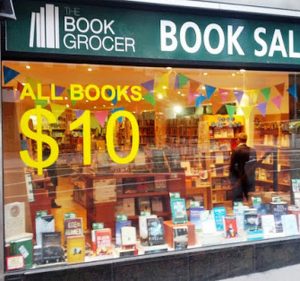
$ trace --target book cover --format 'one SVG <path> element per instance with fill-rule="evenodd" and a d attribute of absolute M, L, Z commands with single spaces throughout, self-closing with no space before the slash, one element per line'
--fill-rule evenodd
<path fill-rule="evenodd" d="M 38 246 L 42 246 L 42 233 L 45 232 L 54 232 L 55 230 L 55 220 L 53 215 L 43 215 L 45 216 L 40 216 L 36 217 L 35 221 L 36 227 L 36 242 Z"/>
<path fill-rule="evenodd" d="M 151 246 L 164 244 L 165 242 L 164 228 L 163 223 L 163 219 L 161 218 L 147 218 L 147 222 L 148 238 L 149 245 Z"/>
<path fill-rule="evenodd" d="M 4 215 L 5 221 L 5 239 L 8 240 L 16 235 L 21 233 L 25 233 L 25 207 L 24 202 L 12 202 L 14 203 L 5 204 L 4 208 L 5 216 Z"/>
<path fill-rule="evenodd" d="M 155 179 L 154 186 L 156 191 L 163 191 L 167 190 L 167 184 L 165 176 L 156 176 Z"/>
<path fill-rule="evenodd" d="M 134 216 L 135 214 L 135 199 L 133 198 L 125 198 L 122 200 L 123 204 L 122 211 L 125 215 L 130 216 Z"/>
<path fill-rule="evenodd" d="M 42 255 L 43 263 L 54 263 L 64 261 L 64 251 L 62 247 L 61 246 L 61 233 L 59 232 L 49 232 L 47 233 L 42 233 Z"/>
<path fill-rule="evenodd" d="M 116 228 L 115 240 L 116 246 L 121 246 L 121 230 L 123 227 L 127 227 L 132 225 L 132 222 L 129 220 L 119 220 L 121 221 L 116 221 L 116 225 L 115 230 Z"/>
<path fill-rule="evenodd" d="M 144 216 L 139 216 L 139 235 L 141 244 L 145 246 L 149 245 L 148 236 L 148 232 L 147 219 L 150 218 L 157 218 L 157 216 L 155 215 L 142 215 Z"/>
<path fill-rule="evenodd" d="M 224 231 L 224 218 L 226 215 L 226 211 L 225 207 L 221 206 L 219 207 L 214 207 L 213 210 L 214 217 L 217 231 Z"/>
<path fill-rule="evenodd" d="M 93 249 L 96 253 L 96 255 L 111 255 L 112 253 L 112 236 L 111 229 L 109 228 L 103 228 L 105 229 L 93 230 L 92 231 L 92 247 Z"/>
<path fill-rule="evenodd" d="M 266 238 L 271 237 L 275 235 L 276 233 L 275 220 L 273 215 L 272 214 L 268 214 L 266 215 L 262 215 L 261 218 L 262 227 L 265 239 Z"/>
<path fill-rule="evenodd" d="M 138 206 L 139 214 L 140 216 L 142 212 L 147 213 L 151 214 L 151 205 L 150 198 L 148 197 L 141 197 L 139 198 L 138 199 Z"/>
<path fill-rule="evenodd" d="M 67 239 L 67 261 L 70 263 L 77 263 L 84 262 L 85 258 L 85 237 L 83 236 L 68 236 Z"/>
<path fill-rule="evenodd" d="M 187 214 L 186 210 L 185 199 L 181 198 L 174 198 L 172 199 L 171 200 L 171 206 L 172 220 L 174 224 L 182 224 L 187 222 Z"/>
<path fill-rule="evenodd" d="M 274 216 L 276 229 L 276 232 L 279 233 L 283 232 L 283 230 L 281 218 L 282 215 L 286 215 L 288 212 L 288 206 L 286 202 L 282 202 L 274 203 L 276 202 L 271 202 L 271 212 Z"/>
<path fill-rule="evenodd" d="M 281 215 L 282 225 L 284 234 L 288 236 L 292 235 L 296 235 L 300 233 L 298 231 L 296 215 L 292 214 Z"/>
<path fill-rule="evenodd" d="M 190 222 L 194 224 L 196 230 L 201 230 L 202 227 L 201 222 L 201 212 L 205 211 L 203 207 L 190 207 Z"/>
<path fill-rule="evenodd" d="M 234 238 L 238 236 L 238 232 L 237 225 L 236 217 L 234 216 L 227 216 L 225 217 L 224 218 L 224 227 L 225 237 L 228 238 Z"/>
<path fill-rule="evenodd" d="M 205 211 L 201 212 L 201 225 L 203 234 L 214 234 L 217 232 L 216 225 L 215 221 L 214 216 L 209 210 L 203 210 Z"/>
<path fill-rule="evenodd" d="M 27 269 L 32 267 L 33 261 L 33 249 L 32 236 L 31 238 L 27 238 L 13 241 L 10 242 L 10 252 L 12 256 L 14 256 L 21 255 L 24 259 L 25 266 Z"/>
<path fill-rule="evenodd" d="M 82 218 L 72 218 L 70 219 L 65 219 L 64 222 L 64 232 L 65 238 L 69 236 L 79 236 L 83 235 L 83 229 L 82 222 Z"/>
<path fill-rule="evenodd" d="M 181 226 L 174 226 L 173 229 L 173 246 L 175 250 L 178 250 L 187 249 L 188 245 L 188 227 L 183 225 Z"/>
<path fill-rule="evenodd" d="M 247 233 L 253 231 L 257 231 L 255 230 L 261 229 L 261 228 L 257 211 L 255 208 L 251 208 L 249 209 L 245 209 L 244 212 L 244 229 Z"/>
<path fill-rule="evenodd" d="M 121 236 L 122 246 L 126 247 L 129 246 L 135 246 L 136 244 L 136 228 L 132 226 L 125 226 L 121 228 Z"/>
<path fill-rule="evenodd" d="M 151 208 L 153 213 L 159 212 L 163 212 L 163 205 L 162 198 L 158 197 L 153 197 L 151 200 Z"/>

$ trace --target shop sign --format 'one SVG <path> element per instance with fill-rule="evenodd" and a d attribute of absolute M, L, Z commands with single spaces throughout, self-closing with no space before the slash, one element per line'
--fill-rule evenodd
<path fill-rule="evenodd" d="M 24 4 L 24 1 L 16 1 L 16 11 L 17 21 L 7 22 L 6 50 L 10 51 L 55 54 L 61 54 L 148 59 L 155 59 L 187 61 L 206 61 L 229 62 L 300 64 L 300 25 L 287 23 L 203 16 L 194 14 L 161 12 L 132 9 L 82 5 L 73 5 L 57 3 L 53 4 L 35 1 Z"/>

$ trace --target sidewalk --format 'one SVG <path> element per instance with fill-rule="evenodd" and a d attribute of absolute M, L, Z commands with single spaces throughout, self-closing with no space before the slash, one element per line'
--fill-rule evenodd
<path fill-rule="evenodd" d="M 252 274 L 238 277 L 220 280 L 223 281 L 264 281 L 268 280 L 273 281 L 282 281 L 286 280 L 291 281 L 299 281 L 300 279 L 300 264 L 290 266 L 259 273 Z"/>

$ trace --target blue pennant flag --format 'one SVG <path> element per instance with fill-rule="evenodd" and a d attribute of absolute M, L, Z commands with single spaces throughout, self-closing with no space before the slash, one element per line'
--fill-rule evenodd
<path fill-rule="evenodd" d="M 205 85 L 207 99 L 210 99 L 211 97 L 214 93 L 216 89 L 215 87 L 207 85 Z"/>
<path fill-rule="evenodd" d="M 293 96 L 297 101 L 298 97 L 297 90 L 297 86 L 298 85 L 294 84 L 290 87 L 289 87 L 287 91 L 288 91 L 291 96 Z"/>
<path fill-rule="evenodd" d="M 199 107 L 202 103 L 205 99 L 206 101 L 206 97 L 204 96 L 198 96 L 196 99 L 196 107 Z"/>
<path fill-rule="evenodd" d="M 153 92 L 154 86 L 154 80 L 150 80 L 148 81 L 143 83 L 140 85 L 149 91 L 149 92 Z"/>
<path fill-rule="evenodd" d="M 120 108 L 115 108 L 111 110 L 111 113 L 114 113 L 118 111 L 126 109 L 123 107 L 118 107 Z M 123 119 L 123 117 L 119 117 L 118 120 L 119 123 L 121 123 Z"/>
<path fill-rule="evenodd" d="M 3 66 L 4 80 L 4 84 L 6 84 L 12 80 L 13 79 L 17 77 L 20 73 L 6 66 Z"/>
<path fill-rule="evenodd" d="M 118 100 L 117 99 L 117 95 L 115 95 L 115 97 L 112 101 L 113 105 L 115 106 L 117 104 Z M 112 91 L 109 89 L 106 91 L 109 97 L 113 96 L 112 95 Z"/>

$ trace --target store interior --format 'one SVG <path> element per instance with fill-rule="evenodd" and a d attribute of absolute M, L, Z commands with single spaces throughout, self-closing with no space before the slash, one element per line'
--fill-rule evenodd
<path fill-rule="evenodd" d="M 5 61 L 4 66 L 16 72 L 3 85 L 2 95 L 3 105 L 4 202 L 8 206 L 17 202 L 24 205 L 25 231 L 33 234 L 33 246 L 37 248 L 37 213 L 43 211 L 54 218 L 54 231 L 60 233 L 61 245 L 66 245 L 66 219 L 81 218 L 81 227 L 84 240 L 85 255 L 91 260 L 113 256 L 111 251 L 93 250 L 93 234 L 97 227 L 107 229 L 115 249 L 121 243 L 115 235 L 118 221 L 130 221 L 130 226 L 136 229 L 136 242 L 147 247 L 168 244 L 168 250 L 176 248 L 168 239 L 174 236 L 174 225 L 184 225 L 188 230 L 188 242 L 186 247 L 196 247 L 200 245 L 224 243 L 224 236 L 220 241 L 218 225 L 213 240 L 208 222 L 206 230 L 191 225 L 192 207 L 208 210 L 224 209 L 227 215 L 234 215 L 233 192 L 229 174 L 230 156 L 238 144 L 238 135 L 243 132 L 248 136 L 247 145 L 255 149 L 258 162 L 255 173 L 255 187 L 241 204 L 252 209 L 255 202 L 260 204 L 281 203 L 297 206 L 296 189 L 292 188 L 291 161 L 298 151 L 291 151 L 292 143 L 293 123 L 289 120 L 298 94 L 291 82 L 295 74 L 287 72 L 265 71 L 201 69 L 194 68 L 148 67 Z M 163 239 L 158 235 L 157 242 L 152 245 L 144 236 L 141 225 L 141 216 L 159 217 L 164 225 L 165 243 L 160 243 Z M 48 155 L 41 158 L 41 151 L 46 135 L 57 143 L 58 156 L 54 166 L 45 164 Z M 125 158 L 134 150 L 137 137 L 139 145 L 133 160 L 125 164 L 115 162 L 108 151 L 107 134 L 113 128 L 110 144 L 119 159 Z M 172 196 L 183 200 L 188 220 L 174 221 Z M 129 111 L 138 125 L 138 136 L 134 133 L 132 121 L 121 116 L 108 128 L 109 119 L 118 111 Z M 135 256 L 136 248 L 128 242 L 121 245 L 118 257 L 125 253 Z M 73 123 L 81 118 L 89 110 L 88 126 L 84 123 Z M 57 176 L 57 188 L 53 188 L 51 172 L 55 168 Z M 31 161 L 22 161 L 20 151 L 27 151 Z M 44 110 L 50 111 L 56 122 L 50 123 Z M 238 242 L 247 240 L 247 234 L 233 237 Z M 90 148 L 85 142 L 87 134 L 83 130 L 89 127 Z M 87 261 L 86 256 L 82 260 L 72 257 L 75 262 Z M 181 241 L 177 249 L 186 249 Z M 55 146 L 48 142 L 52 154 Z M 84 165 L 84 161 L 90 157 L 90 163 Z M 17 231 L 10 224 L 11 232 Z M 27 123 L 28 130 L 21 126 Z M 127 238 L 131 235 L 128 229 Z"/>

